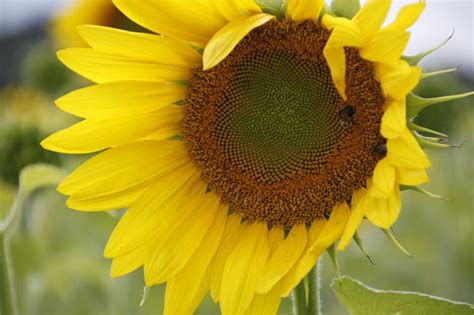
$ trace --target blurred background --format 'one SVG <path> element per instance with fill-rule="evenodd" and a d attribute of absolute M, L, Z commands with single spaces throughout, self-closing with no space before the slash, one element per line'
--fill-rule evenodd
<path fill-rule="evenodd" d="M 426 149 L 434 167 L 429 172 L 431 181 L 425 188 L 448 199 L 440 200 L 410 191 L 403 192 L 403 207 L 401 217 L 394 227 L 396 235 L 414 257 L 407 257 L 388 240 L 381 231 L 364 222 L 359 233 L 375 264 L 371 264 L 354 244 L 339 256 L 342 272 L 376 288 L 387 290 L 416 291 L 474 304 L 474 162 L 474 97 L 466 99 L 432 106 L 416 119 L 419 124 L 448 134 L 459 147 L 444 149 Z M 88 157 L 59 155 L 42 150 L 38 144 L 45 136 L 74 122 L 75 118 L 59 111 L 52 100 L 70 91 L 91 84 L 68 70 L 56 60 L 55 53 L 60 48 L 84 45 L 75 32 L 75 25 L 86 24 L 109 25 L 131 30 L 142 30 L 118 12 L 108 0 L 0 0 L 0 220 L 4 219 L 13 202 L 17 190 L 19 170 L 32 163 L 48 163 L 70 170 Z M 82 213 L 67 209 L 64 204 L 65 199 L 53 189 L 43 189 L 30 196 L 21 212 L 19 223 L 11 239 L 12 260 L 20 314 L 30 315 L 57 314 L 105 314 L 109 315 L 134 314 L 161 314 L 164 288 L 160 286 L 152 287 L 144 305 L 139 307 L 143 292 L 143 278 L 140 270 L 119 279 L 109 279 L 110 261 L 102 257 L 102 250 L 119 216 L 106 213 Z M 414 27 L 406 55 L 413 55 L 437 45 L 454 33 L 453 38 L 441 49 L 427 57 L 422 63 L 425 72 L 454 68 L 458 71 L 425 79 L 417 89 L 418 94 L 425 97 L 455 94 L 474 90 L 474 0 L 428 0 L 427 8 L 419 22 Z M 347 314 L 328 285 L 336 273 L 325 254 L 322 259 L 322 293 L 324 314 Z M 208 297 L 197 314 L 218 314 L 218 308 Z M 395 0 L 389 19 L 394 17 L 398 8 L 409 2 Z M 289 301 L 284 301 L 280 314 L 289 314 Z"/>

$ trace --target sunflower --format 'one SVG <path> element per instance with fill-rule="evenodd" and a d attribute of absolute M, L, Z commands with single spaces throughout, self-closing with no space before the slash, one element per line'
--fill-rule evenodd
<path fill-rule="evenodd" d="M 45 148 L 62 153 L 79 154 L 102 151 L 79 167 L 57 188 L 68 197 L 67 206 L 84 212 L 128 208 L 112 233 L 105 250 L 105 256 L 112 259 L 111 275 L 116 278 L 143 266 L 146 286 L 166 283 L 164 314 L 187 314 L 193 312 L 207 292 L 219 303 L 223 314 L 275 314 L 281 301 L 308 274 L 321 254 L 339 240 L 337 248 L 342 251 L 351 241 L 363 218 L 387 231 L 398 218 L 401 206 L 400 187 L 416 186 L 428 181 L 426 170 L 431 165 L 413 131 L 422 128 L 406 120 L 426 103 L 411 92 L 422 77 L 421 69 L 402 55 L 409 38 L 408 28 L 418 19 L 426 4 L 422 1 L 403 7 L 393 22 L 382 26 L 390 6 L 390 0 L 370 0 L 351 18 L 337 16 L 324 6 L 323 0 L 289 0 L 283 5 L 262 5 L 252 0 L 213 1 L 115 0 L 115 5 L 132 20 L 159 35 L 129 32 L 100 26 L 81 26 L 78 31 L 90 48 L 76 48 L 59 51 L 59 59 L 72 70 L 97 84 L 73 92 L 56 101 L 60 109 L 85 119 L 79 123 L 52 135 L 41 143 Z M 416 99 L 411 108 L 406 101 Z"/>
<path fill-rule="evenodd" d="M 72 46 L 82 46 L 85 44 L 81 37 L 77 33 L 75 29 L 78 26 L 84 24 L 90 24 L 113 25 L 117 24 L 119 13 L 110 0 L 74 0 L 71 4 L 58 14 L 52 21 L 51 30 L 53 37 L 58 44 L 63 47 Z"/>

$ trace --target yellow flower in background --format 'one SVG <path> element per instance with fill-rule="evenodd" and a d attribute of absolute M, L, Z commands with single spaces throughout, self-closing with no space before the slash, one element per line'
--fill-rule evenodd
<path fill-rule="evenodd" d="M 282 18 L 266 13 L 252 0 L 211 1 L 115 0 L 115 5 L 133 21 L 160 35 L 130 32 L 99 26 L 81 26 L 78 31 L 90 48 L 65 49 L 58 53 L 60 60 L 72 70 L 97 84 L 71 93 L 56 101 L 60 109 L 85 119 L 79 123 L 52 135 L 41 143 L 45 148 L 62 153 L 81 154 L 102 151 L 74 171 L 57 189 L 68 197 L 67 206 L 84 212 L 128 208 L 113 232 L 105 249 L 105 256 L 113 259 L 111 276 L 118 277 L 143 266 L 146 286 L 167 283 L 164 314 L 188 314 L 195 310 L 207 292 L 219 303 L 223 314 L 275 314 L 281 301 L 308 273 L 325 250 L 339 240 L 338 249 L 345 249 L 364 217 L 383 229 L 389 229 L 398 218 L 401 206 L 400 186 L 415 186 L 427 182 L 426 169 L 431 165 L 407 123 L 407 96 L 420 81 L 421 69 L 401 58 L 409 37 L 407 30 L 417 20 L 425 5 L 424 1 L 404 6 L 394 21 L 382 27 L 390 5 L 390 0 L 369 0 L 352 19 L 333 16 L 320 0 L 289 0 Z"/>
<path fill-rule="evenodd" d="M 111 0 L 73 0 L 71 4 L 58 14 L 52 21 L 51 30 L 52 35 L 55 41 L 60 47 L 77 46 L 83 46 L 86 44 L 77 32 L 76 27 L 85 24 L 96 24 L 112 26 L 116 26 L 120 14 L 113 4 Z"/>

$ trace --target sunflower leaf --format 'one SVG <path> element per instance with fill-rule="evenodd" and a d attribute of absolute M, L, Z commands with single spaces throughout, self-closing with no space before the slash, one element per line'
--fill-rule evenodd
<path fill-rule="evenodd" d="M 352 18 L 360 9 L 360 1 L 358 0 L 333 0 L 330 6 L 331 11 L 337 16 L 341 17 L 345 17 L 349 19 L 353 19 Z"/>
<path fill-rule="evenodd" d="M 387 291 L 377 290 L 369 287 L 358 281 L 344 275 L 341 280 L 334 279 L 331 286 L 338 298 L 344 305 L 352 315 L 376 314 L 380 315 L 391 314 L 413 315 L 418 314 L 473 314 L 474 306 L 464 303 L 454 302 L 449 300 L 424 294 L 413 292 Z"/>

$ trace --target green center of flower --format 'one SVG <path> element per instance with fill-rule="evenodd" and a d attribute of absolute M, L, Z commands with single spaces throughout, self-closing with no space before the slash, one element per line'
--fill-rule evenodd
<path fill-rule="evenodd" d="M 354 190 L 364 186 L 381 156 L 374 148 L 385 141 L 379 133 L 384 101 L 379 84 L 375 81 L 371 64 L 361 59 L 356 51 L 347 50 L 347 102 L 341 98 L 332 81 L 331 74 L 322 52 L 330 34 L 319 25 L 310 21 L 299 24 L 285 20 L 270 22 L 256 29 L 243 39 L 226 59 L 208 71 L 196 70 L 193 74 L 185 104 L 184 135 L 191 158 L 203 172 L 203 177 L 216 192 L 237 212 L 246 218 L 289 227 L 296 223 L 307 222 L 329 214 L 338 202 L 350 200 Z"/>
<path fill-rule="evenodd" d="M 233 76 L 227 85 L 233 87 L 232 95 L 215 114 L 215 132 L 219 134 L 218 145 L 231 154 L 234 160 L 241 165 L 242 169 L 258 181 L 264 183 L 273 183 L 292 177 L 291 168 L 298 166 L 302 161 L 324 163 L 324 158 L 345 131 L 345 127 L 340 123 L 337 108 L 341 101 L 325 70 L 320 67 L 314 67 L 315 62 L 301 58 L 294 52 L 282 48 L 271 51 L 261 50 L 254 52 L 252 56 L 253 62 L 249 64 L 244 58 L 233 66 Z M 294 156 L 300 157 L 295 161 Z"/>

